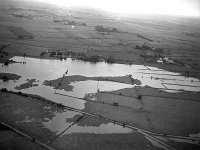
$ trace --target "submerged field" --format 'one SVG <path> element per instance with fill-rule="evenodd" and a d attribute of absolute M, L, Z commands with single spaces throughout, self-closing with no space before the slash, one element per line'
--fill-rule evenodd
<path fill-rule="evenodd" d="M 64 9 L 42 4 L 21 2 L 17 0 L 2 0 L 0 4 L 0 87 L 0 117 L 1 125 L 0 135 L 6 139 L 0 141 L 0 147 L 7 149 L 26 149 L 31 148 L 36 149 L 40 148 L 57 149 L 138 149 L 192 150 L 200 148 L 200 110 L 200 67 L 200 31 L 200 20 L 196 18 L 182 18 L 155 16 L 124 16 L 87 9 L 73 8 Z M 31 137 L 26 139 L 23 134 L 16 134 L 18 130 Z M 13 131 L 5 126 L 4 122 L 17 130 Z M 13 140 L 13 144 L 9 144 L 9 140 Z"/>

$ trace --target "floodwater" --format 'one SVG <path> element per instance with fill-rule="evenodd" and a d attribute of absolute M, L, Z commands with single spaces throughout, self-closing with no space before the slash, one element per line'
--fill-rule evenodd
<path fill-rule="evenodd" d="M 64 94 L 66 93 L 71 96 L 74 96 L 83 98 L 86 94 L 91 93 L 97 93 L 99 91 L 115 91 L 120 89 L 129 88 L 133 88 L 134 86 L 135 85 L 119 83 L 110 81 L 97 81 L 91 80 L 87 80 L 85 81 L 79 81 L 73 82 L 69 85 L 73 86 L 73 87 L 72 91 L 67 92 L 63 90 L 58 90 L 60 94 Z M 86 87 L 88 88 L 85 88 Z"/>
<path fill-rule="evenodd" d="M 0 88 L 7 88 L 8 90 L 19 91 L 15 87 L 27 82 L 27 79 L 36 79 L 35 86 L 19 90 L 24 93 L 40 95 L 40 96 L 64 105 L 72 107 L 77 109 L 84 110 L 86 101 L 72 97 L 64 96 L 62 95 L 67 95 L 76 97 L 83 98 L 87 95 L 91 96 L 99 91 L 113 91 L 126 88 L 134 88 L 134 85 L 130 84 L 119 83 L 110 81 L 93 81 L 95 80 L 77 81 L 71 82 L 69 85 L 73 87 L 73 89 L 69 91 L 61 90 L 56 90 L 56 95 L 54 87 L 46 86 L 42 83 L 46 80 L 54 80 L 61 77 L 65 74 L 66 70 L 68 70 L 68 76 L 79 75 L 89 77 L 103 77 L 107 76 L 112 77 L 130 75 L 135 79 L 141 80 L 141 87 L 146 85 L 157 88 L 161 88 L 169 92 L 175 92 L 178 90 L 183 89 L 187 91 L 200 91 L 200 80 L 193 78 L 186 78 L 177 73 L 170 72 L 153 67 L 148 67 L 141 65 L 108 64 L 103 62 L 95 63 L 85 62 L 77 60 L 68 59 L 63 61 L 57 60 L 40 59 L 34 58 L 14 57 L 13 60 L 19 62 L 24 62 L 25 60 L 26 64 L 19 63 L 9 64 L 9 66 L 0 66 L 0 73 L 11 73 L 16 74 L 22 76 L 19 80 L 6 82 L 0 81 Z M 82 126 L 76 123 L 72 127 L 69 126 L 74 122 L 69 120 L 74 118 L 77 115 L 81 115 L 83 114 L 71 111 L 61 112 L 56 112 L 51 120 L 45 117 L 45 122 L 43 122 L 43 125 L 50 130 L 58 135 L 64 131 L 68 127 L 71 127 L 65 131 L 62 135 L 66 134 L 79 133 L 92 133 L 96 134 L 113 133 L 129 133 L 133 132 L 133 130 L 109 123 L 105 124 L 103 123 L 98 126 L 93 126 L 88 123 L 88 125 Z M 23 122 L 30 122 L 32 121 L 28 116 Z M 193 87 L 185 86 L 179 86 L 181 85 L 189 85 Z M 165 88 L 174 89 L 176 90 L 168 90 Z M 157 146 L 160 147 L 160 145 L 153 143 Z M 150 74 L 148 73 L 159 73 L 157 74 Z M 96 100 L 95 98 L 91 98 L 91 100 Z"/>
<path fill-rule="evenodd" d="M 14 57 L 13 60 L 19 62 L 24 62 L 25 60 L 26 64 L 19 63 L 9 64 L 9 66 L 0 66 L 0 72 L 9 73 L 13 73 L 22 76 L 19 80 L 6 82 L 0 81 L 0 88 L 6 88 L 9 90 L 19 91 L 15 89 L 15 87 L 27 82 L 27 79 L 36 79 L 38 86 L 35 86 L 28 88 L 20 90 L 25 93 L 39 95 L 53 101 L 61 103 L 65 105 L 79 109 L 84 109 L 85 101 L 75 98 L 60 95 L 55 93 L 55 88 L 43 85 L 44 80 L 51 80 L 59 78 L 68 70 L 68 76 L 79 75 L 90 77 L 103 77 L 107 76 L 112 77 L 130 75 L 135 79 L 141 80 L 141 86 L 149 85 L 150 87 L 161 88 L 169 92 L 176 92 L 176 90 L 196 91 L 200 91 L 200 83 L 199 79 L 191 78 L 186 78 L 177 73 L 170 72 L 153 67 L 149 67 L 141 65 L 110 64 L 103 62 L 95 63 L 85 62 L 77 60 L 73 60 L 69 58 L 63 61 L 57 60 L 40 59 L 34 58 Z M 73 91 L 57 90 L 56 92 L 61 94 L 79 97 L 82 98 L 88 94 L 95 93 L 99 90 L 100 91 L 113 91 L 126 88 L 133 88 L 134 86 L 130 84 L 126 84 L 108 81 L 100 81 L 89 80 L 85 81 L 80 81 L 69 83 L 73 87 Z M 150 74 L 148 73 L 158 73 L 156 74 Z M 166 89 L 170 89 L 169 91 Z"/>
<path fill-rule="evenodd" d="M 67 112 L 57 113 L 56 113 L 52 120 L 49 120 L 43 123 L 47 128 L 54 132 L 58 135 L 61 133 L 64 132 L 63 133 L 62 135 L 76 133 L 92 133 L 96 134 L 115 133 L 131 133 L 132 131 L 132 129 L 126 128 L 122 128 L 124 127 L 117 125 L 112 124 L 114 123 L 109 123 L 105 124 L 103 123 L 99 126 L 90 126 L 88 121 L 88 125 L 81 126 L 77 123 L 73 125 L 72 124 L 77 120 L 69 120 L 71 119 L 76 115 L 82 116 L 82 114 L 77 112 L 69 111 L 65 111 Z M 66 131 L 64 130 L 66 129 L 67 129 Z"/>

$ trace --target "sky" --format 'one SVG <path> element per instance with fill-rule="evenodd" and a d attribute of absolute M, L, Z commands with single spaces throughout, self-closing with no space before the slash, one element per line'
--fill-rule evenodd
<path fill-rule="evenodd" d="M 43 2 L 63 7 L 72 7 L 81 6 L 95 8 L 110 12 L 128 14 L 159 14 L 185 16 L 196 16 L 200 17 L 200 0 L 34 0 L 36 1 Z"/>

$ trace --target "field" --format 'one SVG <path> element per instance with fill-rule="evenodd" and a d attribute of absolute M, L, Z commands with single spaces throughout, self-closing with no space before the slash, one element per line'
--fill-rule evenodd
<path fill-rule="evenodd" d="M 5 5 L 1 5 L 1 30 L 0 37 L 1 45 L 9 45 L 3 50 L 10 54 L 15 55 L 23 55 L 24 53 L 28 56 L 39 57 L 41 53 L 49 49 L 76 52 L 84 52 L 88 55 L 100 55 L 103 57 L 113 56 L 118 62 L 148 64 L 173 71 L 190 71 L 192 76 L 199 76 L 199 50 L 200 30 L 198 25 L 200 22 L 198 18 L 179 18 L 156 16 L 149 17 L 131 16 L 117 16 L 102 12 L 95 11 L 90 14 L 89 10 L 83 9 L 77 10 L 72 8 L 65 10 L 61 8 L 55 8 L 51 6 L 44 9 L 42 5 L 31 4 L 27 3 L 10 3 L 13 1 L 1 1 Z M 157 60 L 161 57 L 169 57 L 177 63 L 174 65 L 162 64 L 164 65 L 157 64 Z M 118 32 L 101 32 L 94 30 L 97 25 L 101 25 L 108 28 L 116 28 Z M 74 21 L 75 25 L 68 24 L 61 22 L 55 22 L 55 20 L 69 20 Z M 18 14 L 31 16 L 31 20 L 23 17 L 17 17 L 12 14 Z M 29 37 L 26 39 L 18 39 L 20 34 Z M 82 26 L 81 26 L 75 22 L 87 24 Z M 11 28 L 16 31 L 10 32 Z"/>
<path fill-rule="evenodd" d="M 21 0 L 0 0 L 0 7 L 0 87 L 2 87 L 0 94 L 0 136 L 5 138 L 0 140 L 0 148 L 9 149 L 61 149 L 128 149 L 142 149 L 192 150 L 200 148 L 200 98 L 200 18 L 157 16 L 121 15 L 86 8 L 61 8 L 49 5 Z M 136 68 L 132 77 L 128 71 L 127 66 L 134 68 L 134 64 Z M 72 106 L 68 101 L 80 103 L 81 108 Z M 13 66 L 25 66 L 23 71 L 18 70 Z M 64 70 L 61 75 L 56 74 L 63 66 Z M 71 69 L 61 65 L 71 63 Z M 35 58 L 36 65 L 28 66 Z M 38 87 L 38 94 L 32 93 L 31 89 L 37 91 Z M 156 88 L 157 81 L 162 84 Z M 108 85 L 117 85 L 122 87 L 112 87 Z M 102 71 L 108 72 L 108 76 L 103 74 Z M 28 134 L 28 139 L 24 138 L 24 134 Z M 117 75 L 112 72 L 122 71 Z M 50 94 L 55 96 L 48 100 Z M 52 65 L 47 69 L 47 63 Z M 61 66 L 54 66 L 57 62 Z M 144 67 L 138 69 L 138 65 Z M 14 141 L 11 145 L 9 140 Z M 39 58 L 41 63 L 37 64 Z M 149 83 L 145 86 L 143 82 Z M 44 70 L 48 70 L 45 75 Z M 81 71 L 85 72 L 78 75 Z"/>

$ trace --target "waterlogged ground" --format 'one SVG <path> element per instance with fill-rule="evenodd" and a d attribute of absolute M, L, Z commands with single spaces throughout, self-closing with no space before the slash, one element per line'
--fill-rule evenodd
<path fill-rule="evenodd" d="M 106 122 L 100 119 L 96 119 L 91 117 L 85 116 L 80 123 L 75 124 L 73 125 L 77 118 L 83 115 L 84 114 L 74 112 L 72 111 L 65 111 L 67 112 L 57 113 L 56 113 L 54 117 L 50 120 L 43 122 L 44 125 L 49 129 L 54 132 L 58 135 L 63 132 L 66 128 L 70 128 L 67 130 L 62 135 L 66 134 L 79 133 L 93 133 L 97 134 L 116 133 L 131 133 L 132 131 L 132 130 L 128 128 L 124 128 L 121 126 Z M 91 123 L 95 121 L 95 125 L 94 123 Z"/>

